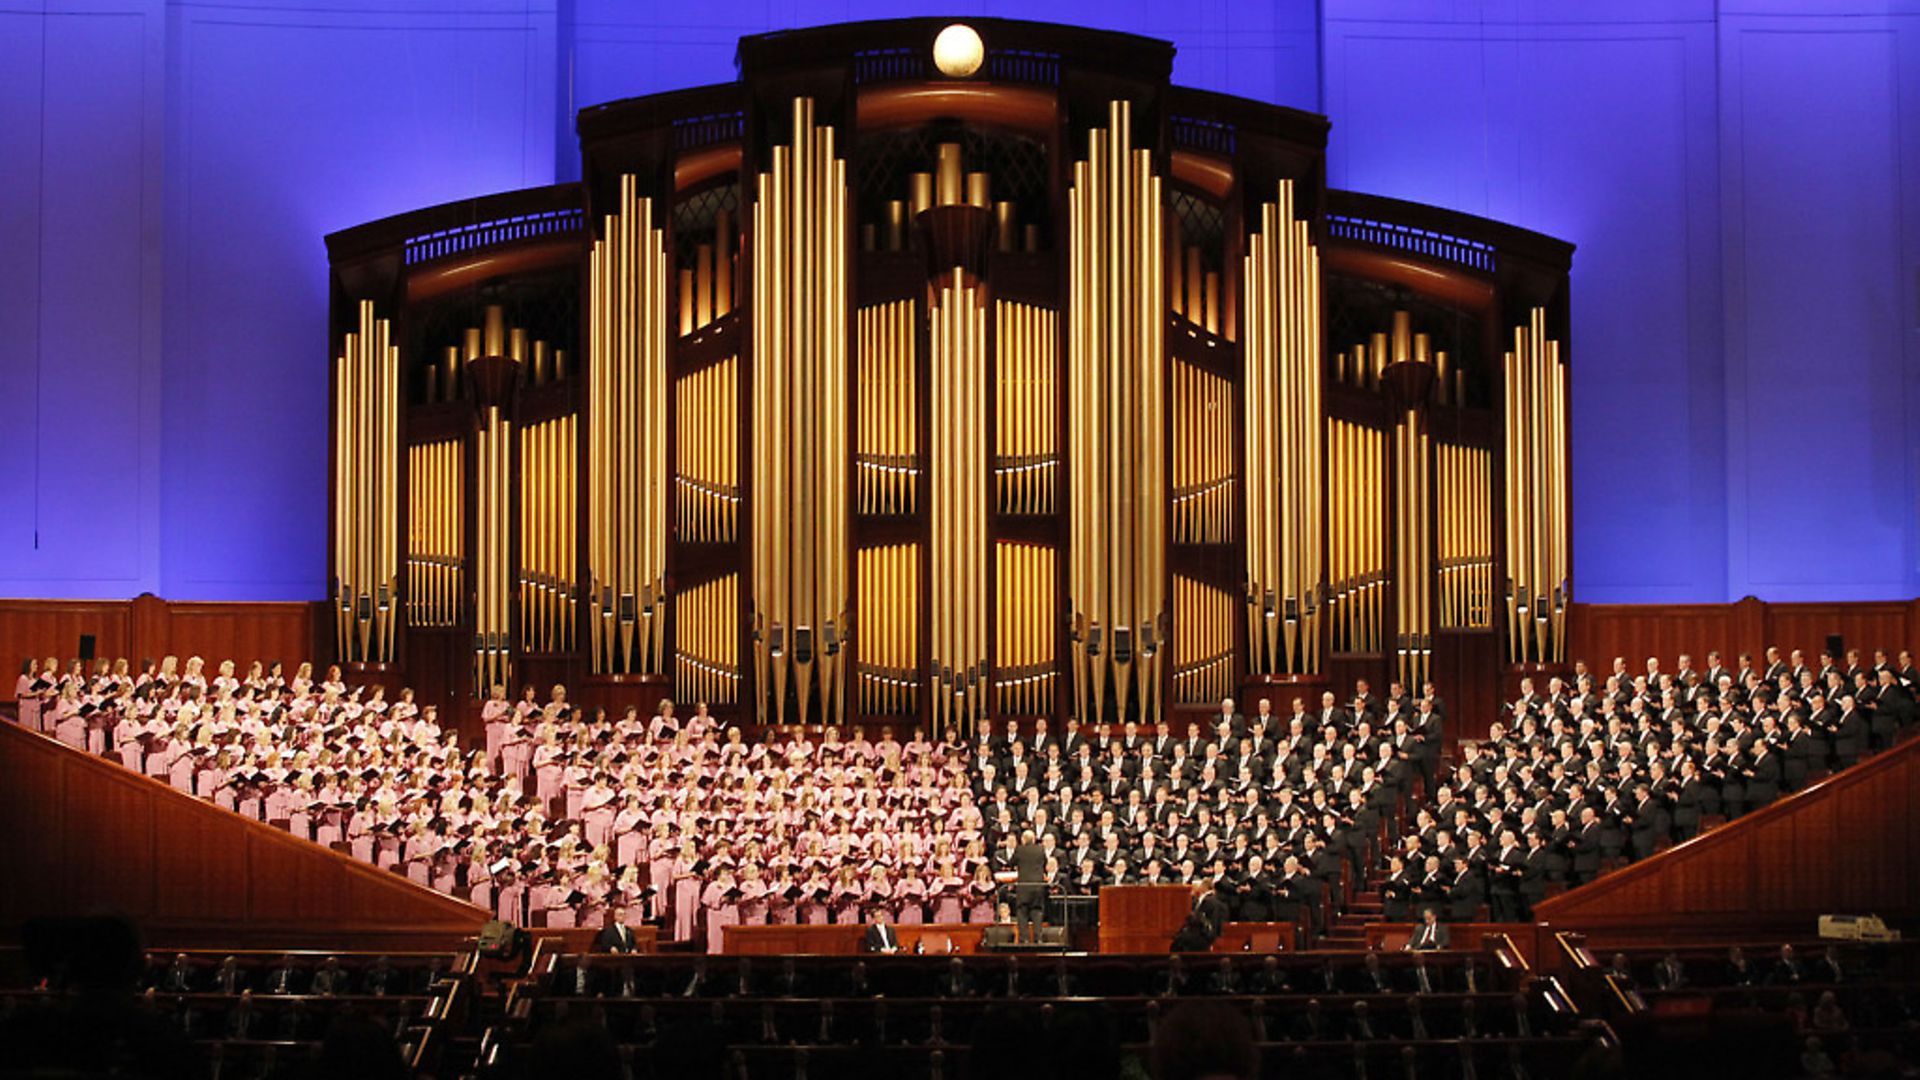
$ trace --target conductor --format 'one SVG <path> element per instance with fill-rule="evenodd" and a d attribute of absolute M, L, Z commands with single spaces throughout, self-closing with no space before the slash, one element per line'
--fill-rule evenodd
<path fill-rule="evenodd" d="M 1045 868 L 1046 858 L 1044 848 L 1038 843 L 1032 829 L 1022 830 L 1019 843 L 1014 852 L 1014 862 L 1016 874 L 1015 897 L 1016 941 L 1037 945 L 1040 926 L 1043 922 L 1047 892 Z"/>

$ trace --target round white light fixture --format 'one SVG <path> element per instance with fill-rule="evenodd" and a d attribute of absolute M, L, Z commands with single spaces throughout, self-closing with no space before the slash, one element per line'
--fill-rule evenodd
<path fill-rule="evenodd" d="M 939 71 L 948 77 L 965 78 L 975 74 L 984 64 L 984 44 L 978 33 L 969 26 L 957 23 L 946 26 L 937 36 L 933 45 L 933 59 Z"/>

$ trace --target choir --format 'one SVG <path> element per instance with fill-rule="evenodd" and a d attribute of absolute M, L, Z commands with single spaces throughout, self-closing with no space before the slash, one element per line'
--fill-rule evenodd
<path fill-rule="evenodd" d="M 353 854 L 523 924 L 596 926 L 653 920 L 718 952 L 725 926 L 745 923 L 992 922 L 1023 831 L 1041 844 L 1052 896 L 1091 896 L 1107 884 L 1210 882 L 1236 921 L 1300 920 L 1311 933 L 1348 884 L 1379 879 L 1387 918 L 1410 919 L 1418 906 L 1442 907 L 1452 919 L 1521 919 L 1553 882 L 1576 883 L 1697 833 L 1705 820 L 1754 808 L 1890 742 L 1913 721 L 1920 677 L 1908 652 L 1807 663 L 1774 650 L 1729 670 L 1713 652 L 1699 671 L 1684 654 L 1670 673 L 1653 658 L 1636 674 L 1619 658 L 1603 678 L 1579 664 L 1538 693 L 1529 679 L 1480 741 L 1463 741 L 1444 767 L 1445 706 L 1429 683 L 1417 696 L 1392 683 L 1382 701 L 1363 680 L 1344 703 L 1328 692 L 1313 711 L 1298 697 L 1283 717 L 1264 698 L 1245 716 L 1232 703 L 1184 728 L 1069 722 L 1057 736 L 1044 720 L 960 738 L 791 726 L 752 743 L 698 706 L 683 720 L 669 700 L 651 717 L 575 708 L 560 685 L 513 700 L 498 686 L 481 708 L 485 745 L 469 749 L 409 692 L 347 686 L 340 671 L 221 663 L 210 677 L 200 658 L 166 658 L 134 674 L 126 661 L 26 662 L 16 686 L 21 723 L 228 808 Z"/>

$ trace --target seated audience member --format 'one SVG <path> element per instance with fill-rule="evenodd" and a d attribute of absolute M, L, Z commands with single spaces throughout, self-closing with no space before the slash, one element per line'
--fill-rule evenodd
<path fill-rule="evenodd" d="M 1417 952 L 1445 950 L 1451 947 L 1451 936 L 1448 926 L 1440 921 L 1438 909 L 1431 906 L 1422 909 L 1422 921 L 1414 930 L 1403 950 Z"/>

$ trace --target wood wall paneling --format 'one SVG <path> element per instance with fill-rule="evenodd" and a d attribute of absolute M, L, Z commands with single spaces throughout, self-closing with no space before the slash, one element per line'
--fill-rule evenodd
<path fill-rule="evenodd" d="M 1779 932 L 1812 933 L 1819 914 L 1875 912 L 1892 923 L 1920 916 L 1920 895 L 1910 878 L 1920 840 L 1920 740 L 1913 739 L 1797 794 L 1659 854 L 1538 905 L 1535 917 L 1559 929 L 1606 930 L 1614 942 L 1632 934 L 1694 934 L 1720 940 L 1744 937 L 1754 941 Z"/>
<path fill-rule="evenodd" d="M 238 815 L 8 723 L 0 723 L 0 859 L 8 868 L 8 887 L 0 890 L 0 933 L 16 929 L 25 919 L 111 909 L 138 920 L 150 943 L 171 947 L 201 943 L 290 947 L 305 943 L 332 948 L 454 947 L 478 930 L 489 913 L 385 871 Z"/>

